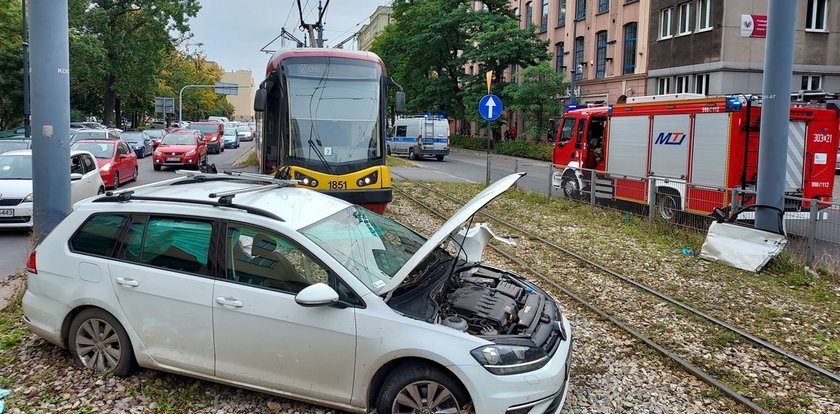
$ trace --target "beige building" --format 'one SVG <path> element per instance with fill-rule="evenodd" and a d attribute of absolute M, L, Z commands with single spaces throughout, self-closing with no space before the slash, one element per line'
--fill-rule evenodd
<path fill-rule="evenodd" d="M 255 93 L 254 80 L 250 70 L 240 70 L 236 71 L 224 72 L 220 82 L 233 83 L 240 85 L 237 95 L 227 95 L 227 99 L 235 108 L 233 116 L 229 119 L 239 121 L 249 121 L 254 119 L 254 114 L 253 105 Z"/>
<path fill-rule="evenodd" d="M 370 23 L 361 27 L 358 33 L 358 38 L 359 50 L 369 51 L 375 38 L 384 31 L 385 27 L 391 23 L 391 18 L 392 12 L 391 7 L 385 6 L 379 6 L 370 17 Z"/>

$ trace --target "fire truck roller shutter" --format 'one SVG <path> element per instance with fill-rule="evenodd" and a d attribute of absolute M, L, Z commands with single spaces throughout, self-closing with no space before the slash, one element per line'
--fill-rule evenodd
<path fill-rule="evenodd" d="M 803 121 L 790 121 L 789 128 L 787 151 L 785 188 L 784 192 L 801 192 L 803 189 L 803 179 L 805 152 L 806 123 Z"/>
<path fill-rule="evenodd" d="M 728 138 L 731 133 L 730 129 L 731 115 L 727 113 L 710 113 L 706 114 L 696 114 L 693 139 L 693 147 L 691 169 L 691 184 L 721 188 L 726 187 L 727 169 L 727 161 L 731 155 L 729 151 Z M 729 171 L 728 174 L 740 174 L 740 172 Z"/>
<path fill-rule="evenodd" d="M 690 135 L 691 121 L 690 114 L 677 114 L 675 115 L 658 115 L 654 116 L 650 140 L 650 175 L 662 178 L 667 178 L 680 180 L 688 177 L 688 156 L 691 143 Z"/>
<path fill-rule="evenodd" d="M 608 156 L 606 169 L 611 176 L 639 178 L 647 177 L 645 158 L 640 154 L 647 154 L 648 150 L 649 116 L 615 116 L 610 119 L 608 146 Z"/>

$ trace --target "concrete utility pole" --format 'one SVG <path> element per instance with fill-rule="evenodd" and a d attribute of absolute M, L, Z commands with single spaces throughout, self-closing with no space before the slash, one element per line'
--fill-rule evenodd
<path fill-rule="evenodd" d="M 797 2 L 786 0 L 769 0 L 767 34 L 765 48 L 762 113 L 760 124 L 760 137 L 756 204 L 772 206 L 783 211 L 784 205 L 784 190 L 786 178 L 787 152 L 790 110 L 790 97 L 793 62 L 793 43 Z M 771 208 L 757 206 L 755 227 L 763 230 L 781 233 L 779 212 Z"/>
<path fill-rule="evenodd" d="M 31 33 L 32 112 L 33 138 L 33 190 L 34 208 L 33 217 L 36 240 L 40 241 L 64 218 L 71 212 L 69 155 L 70 111 L 69 74 L 68 5 L 66 1 L 57 2 L 38 0 L 31 4 L 32 9 L 30 15 L 33 27 L 38 28 Z"/>
<path fill-rule="evenodd" d="M 22 35 L 23 61 L 23 114 L 24 118 L 23 121 L 25 132 L 24 134 L 26 139 L 31 139 L 31 121 L 30 117 L 31 113 L 29 95 L 30 97 L 29 66 L 29 48 L 27 24 L 26 0 L 22 0 Z"/>

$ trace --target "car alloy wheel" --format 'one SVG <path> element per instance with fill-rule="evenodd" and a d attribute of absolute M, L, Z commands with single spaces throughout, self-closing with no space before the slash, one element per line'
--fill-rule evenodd
<path fill-rule="evenodd" d="M 68 341 L 71 355 L 76 363 L 86 368 L 96 370 L 102 373 L 113 373 L 117 375 L 128 375 L 134 367 L 135 362 L 134 357 L 128 336 L 123 328 L 114 317 L 101 309 L 89 308 L 81 312 L 74 318 L 69 330 L 69 336 Z"/>
<path fill-rule="evenodd" d="M 118 171 L 115 171 L 113 177 L 113 188 L 114 190 L 118 189 L 120 184 L 119 173 Z"/>
<path fill-rule="evenodd" d="M 395 368 L 386 380 L 381 390 L 377 405 L 377 412 L 385 414 L 408 413 L 434 414 L 439 413 L 460 413 L 467 408 L 469 397 L 462 385 L 450 374 L 430 366 L 414 365 L 409 365 Z"/>
<path fill-rule="evenodd" d="M 136 181 L 138 177 L 139 173 L 138 165 L 137 167 L 136 165 L 133 172 L 132 181 Z"/>

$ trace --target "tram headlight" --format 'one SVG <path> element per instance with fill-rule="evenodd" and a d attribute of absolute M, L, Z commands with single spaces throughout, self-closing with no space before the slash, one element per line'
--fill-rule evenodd
<path fill-rule="evenodd" d="M 365 176 L 358 179 L 356 183 L 358 187 L 363 187 L 378 183 L 378 171 L 373 171 L 375 172 L 370 173 Z"/>
<path fill-rule="evenodd" d="M 310 177 L 305 174 L 295 171 L 294 175 L 294 179 L 299 181 L 299 182 L 305 186 L 314 187 L 312 188 L 317 187 L 319 181 L 315 179 Z"/>

